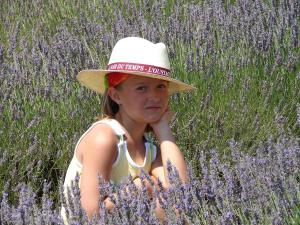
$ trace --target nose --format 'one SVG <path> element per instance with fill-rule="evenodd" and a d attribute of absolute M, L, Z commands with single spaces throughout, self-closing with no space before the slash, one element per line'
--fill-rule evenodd
<path fill-rule="evenodd" d="M 158 102 L 160 99 L 159 91 L 157 89 L 153 88 L 151 88 L 148 95 L 148 99 L 154 101 L 154 102 Z"/>

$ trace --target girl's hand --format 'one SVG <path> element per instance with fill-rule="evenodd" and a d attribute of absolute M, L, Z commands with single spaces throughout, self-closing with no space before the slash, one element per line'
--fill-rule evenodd
<path fill-rule="evenodd" d="M 142 186 L 142 182 L 140 178 L 138 177 L 136 177 L 133 181 L 135 185 L 139 188 L 143 187 Z"/>
<path fill-rule="evenodd" d="M 154 128 L 163 124 L 163 125 L 168 124 L 170 119 L 169 119 L 171 115 L 171 112 L 168 107 L 163 114 L 161 116 L 159 120 L 149 125 L 153 126 L 151 127 Z"/>
<path fill-rule="evenodd" d="M 159 120 L 155 122 L 150 124 L 157 138 L 160 142 L 163 140 L 173 138 L 173 137 L 169 123 L 172 117 L 173 113 L 168 108 L 163 114 Z"/>
<path fill-rule="evenodd" d="M 141 177 L 138 177 L 133 180 L 135 185 L 139 188 L 142 188 L 144 182 L 144 186 L 145 185 L 148 192 L 149 196 L 151 196 L 153 191 L 153 188 L 150 182 L 146 179 L 143 180 L 143 181 L 139 178 Z M 154 178 L 152 175 L 151 177 L 152 182 L 153 181 L 157 178 Z"/>

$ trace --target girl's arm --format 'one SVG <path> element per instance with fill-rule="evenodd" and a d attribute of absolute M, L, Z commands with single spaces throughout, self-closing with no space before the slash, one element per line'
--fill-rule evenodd
<path fill-rule="evenodd" d="M 175 139 L 170 128 L 168 119 L 170 112 L 167 110 L 158 122 L 151 124 L 151 126 L 159 142 L 160 146 L 160 153 L 157 158 L 153 163 L 151 172 L 155 177 L 160 179 L 166 189 L 170 184 L 168 178 L 167 163 L 168 159 L 174 167 L 175 166 L 178 171 L 179 175 L 183 183 L 188 181 L 187 170 L 183 155 L 175 142 Z"/>
<path fill-rule="evenodd" d="M 108 199 L 100 199 L 98 184 L 99 186 L 98 175 L 101 175 L 105 181 L 109 181 L 113 162 L 117 156 L 117 152 L 115 147 L 118 140 L 113 130 L 107 125 L 103 124 L 99 124 L 94 127 L 85 137 L 80 143 L 76 151 L 80 151 L 82 156 L 81 159 L 83 167 L 80 182 L 81 202 L 82 206 L 85 210 L 89 218 L 92 218 L 93 215 L 99 211 L 99 201 L 104 201 L 108 209 L 113 207 Z"/>

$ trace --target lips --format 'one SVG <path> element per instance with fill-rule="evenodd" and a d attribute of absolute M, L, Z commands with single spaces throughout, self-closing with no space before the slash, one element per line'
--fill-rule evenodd
<path fill-rule="evenodd" d="M 146 110 L 156 110 L 162 108 L 159 106 L 149 106 L 144 108 L 148 109 Z"/>

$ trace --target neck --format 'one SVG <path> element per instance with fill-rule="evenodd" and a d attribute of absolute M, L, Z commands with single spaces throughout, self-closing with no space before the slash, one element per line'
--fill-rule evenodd
<path fill-rule="evenodd" d="M 139 143 L 143 138 L 144 134 L 147 124 L 143 123 L 139 123 L 128 117 L 124 115 L 122 115 L 119 111 L 114 118 L 124 127 L 126 131 L 129 136 L 126 138 L 133 139 L 131 140 L 135 143 Z"/>

